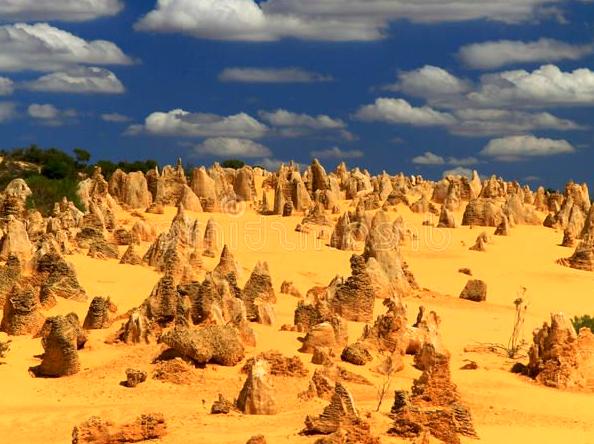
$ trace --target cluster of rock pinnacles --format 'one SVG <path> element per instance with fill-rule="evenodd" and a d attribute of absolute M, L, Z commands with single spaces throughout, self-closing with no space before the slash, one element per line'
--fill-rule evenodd
<path fill-rule="evenodd" d="M 250 323 L 274 325 L 277 296 L 267 262 L 257 263 L 242 289 L 238 283 L 242 270 L 230 249 L 222 243 L 214 217 L 204 227 L 187 213 L 218 213 L 246 205 L 264 215 L 303 216 L 297 231 L 315 232 L 333 248 L 356 252 L 351 258 L 351 276 L 334 278 L 327 286 L 311 288 L 304 298 L 292 282 L 282 282 L 281 293 L 299 298 L 293 323 L 280 329 L 302 332 L 300 353 L 311 354 L 311 362 L 318 366 L 300 397 L 325 399 L 328 403 L 322 412 L 305 417 L 303 435 L 324 435 L 317 443 L 380 443 L 365 416 L 358 409 L 348 385 L 369 382 L 340 366 L 341 360 L 362 367 L 376 361 L 384 372 L 401 370 L 406 364 L 405 355 L 414 355 L 414 365 L 422 372 L 409 391 L 396 390 L 390 415 L 393 427 L 383 433 L 427 443 L 430 436 L 448 443 L 458 443 L 461 436 L 476 437 L 470 412 L 450 378 L 450 354 L 444 347 L 439 331 L 440 317 L 421 308 L 415 323 L 408 321 L 404 302 L 410 294 L 421 291 L 400 252 L 400 244 L 413 234 L 405 229 L 402 217 L 389 217 L 399 203 L 429 217 L 425 224 L 447 229 L 456 227 L 455 212 L 464 209 L 461 225 L 493 227 L 495 236 L 508 236 L 517 224 L 540 224 L 539 211 L 549 213 L 543 225 L 563 230 L 563 245 L 577 248 L 571 257 L 558 260 L 561 265 L 594 271 L 594 211 L 585 185 L 568 184 L 563 194 L 536 190 L 494 177 L 482 181 L 475 171 L 471 179 L 451 176 L 435 183 L 418 176 L 371 175 L 363 169 L 348 170 L 343 163 L 329 175 L 316 159 L 302 175 L 296 164 L 282 165 L 275 174 L 258 168 L 225 169 L 218 165 L 194 169 L 188 177 L 181 165 L 128 174 L 118 169 L 107 182 L 99 169 L 80 183 L 78 193 L 85 211 L 65 199 L 57 204 L 47 218 L 25 206 L 31 192 L 22 179 L 13 180 L 0 195 L 0 303 L 4 310 L 0 330 L 10 335 L 30 335 L 41 338 L 44 351 L 39 364 L 30 370 L 37 377 L 63 377 L 81 372 L 80 352 L 93 330 L 106 329 L 119 320 L 122 325 L 110 342 L 126 344 L 160 343 L 194 365 L 236 366 L 246 358 L 246 347 L 254 346 L 257 339 Z M 89 299 L 67 257 L 78 251 L 100 260 L 118 260 L 122 265 L 155 267 L 163 275 L 142 304 L 123 315 L 108 297 L 94 297 L 82 322 L 75 313 L 46 317 L 45 312 L 61 298 L 84 302 Z M 584 387 L 591 369 L 593 336 L 587 329 L 577 333 L 563 314 L 557 314 L 535 333 L 528 364 L 515 369 L 546 385 L 557 387 Z M 288 358 L 275 351 L 253 357 L 244 365 L 245 383 L 233 402 L 221 395 L 212 405 L 213 415 L 238 411 L 248 415 L 275 415 L 283 410 L 277 399 L 273 376 L 306 377 L 310 374 L 299 357 Z M 94 417 L 74 428 L 73 443 L 119 443 L 156 439 L 167 433 L 166 419 L 159 413 L 148 413 L 132 423 L 120 425 Z M 178 207 L 169 229 L 161 234 L 141 213 L 164 213 L 166 206 Z M 479 303 L 487 298 L 486 283 L 471 279 L 459 297 Z M 147 373 L 131 368 L 126 373 L 126 387 L 135 387 L 147 380 Z M 367 323 L 362 336 L 351 341 L 348 335 L 348 321 Z M 487 252 L 491 237 L 484 231 L 470 249 Z M 134 224 L 117 219 L 120 211 L 129 211 L 135 218 Z M 217 267 L 205 270 L 204 258 L 220 257 Z M 384 301 L 385 313 L 373 319 L 377 299 Z M 141 243 L 151 243 L 144 255 L 139 254 Z M 263 436 L 254 436 L 249 443 L 265 443 Z M 341 202 L 350 201 L 350 210 L 341 212 Z M 258 197 L 256 183 L 260 182 L 263 194 Z M 118 246 L 127 246 L 121 256 Z"/>

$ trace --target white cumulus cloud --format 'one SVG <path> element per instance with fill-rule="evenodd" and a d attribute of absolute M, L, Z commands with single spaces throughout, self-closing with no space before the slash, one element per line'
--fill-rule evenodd
<path fill-rule="evenodd" d="M 461 176 L 469 178 L 473 177 L 472 176 L 473 171 L 470 169 L 460 166 L 458 167 L 446 170 L 442 173 L 443 177 L 452 176 Z"/>
<path fill-rule="evenodd" d="M 0 20 L 5 21 L 44 21 L 55 20 L 76 22 L 89 20 L 105 16 L 113 16 L 120 12 L 123 8 L 123 3 L 119 0 L 4 0 L 0 0 Z"/>
<path fill-rule="evenodd" d="M 563 0 L 493 0 L 488 3 L 471 0 L 370 0 L 363 2 L 356 0 L 270 0 L 259 2 L 252 0 L 158 0 L 156 7 L 135 24 L 135 28 L 142 31 L 177 32 L 208 39 L 254 41 L 272 41 L 288 37 L 310 40 L 343 41 L 369 41 L 384 38 L 390 21 L 400 19 L 426 23 L 462 21 L 485 19 L 516 23 L 537 18 L 544 7 Z"/>
<path fill-rule="evenodd" d="M 14 82 L 10 79 L 4 77 L 0 77 L 0 96 L 4 96 L 12 94 L 14 90 Z"/>
<path fill-rule="evenodd" d="M 340 119 L 331 117 L 325 114 L 313 115 L 288 111 L 284 109 L 278 109 L 274 111 L 259 111 L 258 116 L 265 122 L 272 126 L 275 135 L 283 137 L 298 137 L 311 135 L 315 133 L 322 133 L 328 135 L 328 132 L 333 132 L 345 140 L 352 140 L 355 138 L 347 129 L 346 123 Z"/>
<path fill-rule="evenodd" d="M 248 139 L 219 137 L 207 139 L 203 142 L 195 147 L 195 153 L 201 155 L 207 155 L 221 157 L 232 157 L 251 158 L 266 157 L 272 154 L 269 148 L 261 144 Z"/>
<path fill-rule="evenodd" d="M 500 138 L 492 140 L 486 145 L 480 153 L 482 155 L 494 158 L 501 161 L 516 161 L 528 158 L 550 156 L 575 152 L 575 148 L 566 140 L 557 140 L 546 138 L 538 138 L 532 135 L 522 135 L 520 136 L 513 136 Z"/>
<path fill-rule="evenodd" d="M 272 112 L 262 111 L 259 112 L 259 117 L 271 125 L 279 127 L 298 127 L 314 129 L 340 129 L 345 128 L 345 124 L 342 120 L 332 118 L 326 115 L 321 115 L 313 116 L 306 114 L 300 114 L 281 109 Z"/>
<path fill-rule="evenodd" d="M 44 125 L 53 126 L 60 126 L 67 123 L 73 123 L 78 115 L 77 110 L 69 109 L 63 110 L 58 108 L 51 104 L 31 104 L 27 109 L 28 115 L 33 119 Z"/>
<path fill-rule="evenodd" d="M 461 94 L 470 90 L 471 86 L 470 82 L 461 79 L 451 74 L 442 68 L 430 65 L 425 65 L 424 67 L 410 71 L 403 71 L 398 74 L 398 81 L 393 84 L 385 86 L 384 89 L 392 91 L 398 91 L 413 96 L 430 98 L 434 100 L 440 97 Z"/>
<path fill-rule="evenodd" d="M 132 119 L 131 118 L 125 115 L 118 113 L 105 113 L 100 116 L 102 120 L 106 122 L 117 123 L 124 123 L 128 122 Z"/>
<path fill-rule="evenodd" d="M 450 133 L 462 136 L 479 136 L 505 134 L 524 134 L 531 131 L 538 130 L 555 130 L 560 131 L 581 130 L 585 128 L 570 120 L 557 117 L 547 112 L 533 112 L 517 111 L 498 109 L 461 109 L 454 112 L 458 120 L 456 124 L 449 128 Z"/>
<path fill-rule="evenodd" d="M 25 88 L 36 91 L 67 93 L 98 94 L 122 94 L 125 90 L 124 86 L 114 73 L 104 68 L 92 67 L 76 67 L 69 70 L 47 74 L 34 81 L 25 83 Z"/>
<path fill-rule="evenodd" d="M 122 65 L 131 64 L 132 60 L 124 54 L 122 50 L 112 42 L 101 40 L 87 41 L 71 33 L 52 26 L 46 23 L 29 24 L 19 23 L 15 24 L 0 26 L 0 71 L 58 71 L 82 64 L 87 65 Z"/>
<path fill-rule="evenodd" d="M 438 155 L 431 152 L 426 152 L 423 154 L 415 157 L 411 160 L 414 164 L 423 165 L 443 165 L 446 163 L 444 157 Z"/>
<path fill-rule="evenodd" d="M 409 124 L 415 126 L 447 126 L 456 123 L 456 119 L 452 114 L 436 110 L 428 106 L 414 107 L 404 99 L 382 98 L 378 98 L 374 104 L 364 106 L 359 109 L 355 115 L 357 119 L 365 121 L 378 121 L 399 124 Z"/>
<path fill-rule="evenodd" d="M 551 62 L 563 60 L 577 60 L 593 52 L 594 48 L 593 44 L 581 45 L 575 45 L 548 38 L 542 38 L 536 41 L 529 42 L 506 40 L 492 41 L 467 45 L 462 47 L 459 52 L 459 56 L 464 63 L 471 68 L 484 69 L 495 69 L 509 64 L 543 62 Z"/>
<path fill-rule="evenodd" d="M 545 65 L 531 72 L 524 70 L 515 70 L 485 75 L 481 79 L 479 88 L 468 95 L 470 101 L 481 106 L 496 107 L 503 107 L 511 105 L 527 107 L 590 105 L 594 105 L 594 71 L 587 68 L 582 68 L 569 72 L 565 72 L 555 65 Z"/>
<path fill-rule="evenodd" d="M 219 80 L 223 82 L 254 83 L 304 83 L 327 82 L 333 80 L 331 76 L 324 75 L 317 73 L 304 70 L 300 68 L 264 68 L 236 67 L 234 68 L 225 68 L 219 75 Z"/>
<path fill-rule="evenodd" d="M 128 133 L 136 133 L 140 130 L 153 134 L 160 135 L 194 137 L 227 137 L 253 139 L 262 137 L 268 132 L 268 127 L 246 113 L 242 113 L 226 116 L 204 113 L 193 113 L 180 109 L 167 112 L 154 112 L 147 117 L 143 126 L 139 127 L 135 125 L 129 129 Z"/>
<path fill-rule="evenodd" d="M 412 159 L 412 163 L 419 165 L 444 165 L 467 166 L 474 165 L 479 163 L 478 159 L 471 157 L 460 158 L 452 157 L 445 158 L 439 155 L 428 151 L 421 155 L 417 156 Z"/>
<path fill-rule="evenodd" d="M 360 150 L 343 150 L 338 147 L 333 147 L 328 149 L 322 150 L 315 150 L 310 152 L 310 156 L 314 158 L 325 159 L 351 159 L 360 158 L 364 157 L 364 152 Z"/>

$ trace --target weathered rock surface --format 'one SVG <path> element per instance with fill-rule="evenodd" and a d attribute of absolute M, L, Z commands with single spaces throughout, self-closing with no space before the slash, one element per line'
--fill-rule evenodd
<path fill-rule="evenodd" d="M 141 265 L 143 261 L 141 256 L 136 252 L 136 247 L 131 243 L 125 252 L 120 259 L 120 264 L 135 265 Z"/>
<path fill-rule="evenodd" d="M 538 382 L 547 386 L 558 388 L 579 388 L 589 390 L 594 390 L 592 383 L 594 379 L 594 334 L 584 327 L 577 335 L 570 320 L 563 313 L 551 314 L 551 324 L 545 323 L 542 328 L 536 330 L 533 335 L 534 342 L 529 351 L 529 362 L 525 370 L 526 374 Z"/>
<path fill-rule="evenodd" d="M 143 442 L 149 440 L 158 440 L 167 434 L 167 429 L 166 422 L 162 414 L 158 413 L 153 413 L 149 414 L 144 414 L 137 418 L 133 423 L 121 425 L 116 425 L 110 421 L 104 420 L 98 417 L 92 417 L 88 420 L 74 428 L 72 434 L 72 444 L 109 444 L 132 443 Z"/>
<path fill-rule="evenodd" d="M 341 357 L 342 361 L 350 363 L 356 365 L 363 366 L 372 361 L 373 357 L 369 352 L 364 342 L 356 342 L 356 343 L 346 346 L 342 352 Z"/>
<path fill-rule="evenodd" d="M 3 266 L 0 266 L 0 307 L 4 307 L 6 300 L 14 285 L 20 281 L 22 276 L 22 265 L 17 255 L 11 255 Z"/>
<path fill-rule="evenodd" d="M 236 408 L 232 402 L 227 400 L 221 393 L 218 398 L 212 405 L 210 413 L 214 415 L 224 415 L 228 414 Z"/>
<path fill-rule="evenodd" d="M 455 444 L 460 443 L 460 435 L 473 438 L 477 437 L 469 410 L 461 403 L 456 387 L 451 381 L 448 356 L 437 353 L 431 344 L 426 344 L 417 357 L 416 362 L 422 359 L 423 374 L 413 382 L 412 395 L 405 391 L 397 391 L 392 409 L 393 427 L 388 431 L 389 435 L 397 436 L 401 438 L 414 439 L 422 438 L 426 433 L 443 442 Z"/>
<path fill-rule="evenodd" d="M 276 415 L 279 410 L 275 397 L 274 389 L 268 380 L 268 365 L 265 360 L 257 359 L 250 368 L 248 374 L 247 378 L 237 400 L 237 406 L 239 410 L 245 414 L 252 415 Z"/>
<path fill-rule="evenodd" d="M 108 328 L 112 323 L 118 308 L 107 298 L 98 296 L 93 299 L 91 303 L 83 324 L 83 328 L 87 330 L 91 330 Z"/>
<path fill-rule="evenodd" d="M 182 356 L 192 359 L 196 364 L 203 365 L 210 363 L 218 364 L 224 366 L 234 366 L 244 358 L 244 347 L 240 339 L 239 332 L 232 326 L 218 326 L 214 325 L 205 327 L 198 329 L 192 329 L 185 327 L 177 327 L 161 336 L 160 341 L 164 343 L 173 349 Z"/>
<path fill-rule="evenodd" d="M 241 294 L 241 298 L 245 305 L 248 320 L 262 322 L 259 307 L 263 304 L 272 304 L 276 303 L 276 295 L 273 286 L 267 262 L 258 262 L 256 265 Z"/>
<path fill-rule="evenodd" d="M 481 280 L 469 280 L 460 295 L 460 298 L 463 299 L 475 302 L 482 302 L 486 301 L 487 295 L 487 286 L 485 282 Z"/>
<path fill-rule="evenodd" d="M 125 383 L 126 387 L 133 388 L 146 381 L 147 377 L 147 372 L 142 370 L 134 369 L 130 368 L 126 370 L 126 381 Z"/>
<path fill-rule="evenodd" d="M 304 434 L 315 435 L 317 434 L 328 435 L 336 432 L 343 427 L 347 426 L 359 419 L 359 414 L 357 410 L 352 396 L 345 386 L 340 383 L 336 383 L 335 389 L 329 405 L 327 406 L 319 417 L 306 416 Z"/>
<path fill-rule="evenodd" d="M 138 344 L 142 343 L 147 344 L 156 341 L 153 322 L 149 320 L 141 309 L 135 309 L 130 315 L 129 319 L 123 324 L 116 335 L 116 339 L 127 344 Z"/>
<path fill-rule="evenodd" d="M 63 316 L 57 316 L 47 319 L 47 331 L 42 338 L 42 344 L 44 351 L 41 364 L 31 370 L 36 376 L 49 377 L 60 377 L 72 375 L 78 373 L 80 369 L 80 363 L 78 355 L 79 331 L 71 320 Z"/>
<path fill-rule="evenodd" d="M 463 226 L 471 225 L 472 226 L 487 226 L 496 227 L 502 222 L 504 214 L 500 203 L 493 199 L 483 198 L 479 198 L 470 201 L 467 206 L 464 213 L 462 223 Z"/>
<path fill-rule="evenodd" d="M 2 320 L 0 326 L 0 330 L 14 336 L 25 335 L 34 335 L 38 333 L 45 322 L 45 318 L 41 312 L 41 306 L 37 295 L 34 288 L 26 283 L 22 288 L 19 284 L 15 284 L 7 298 L 4 307 Z"/>
<path fill-rule="evenodd" d="M 351 258 L 351 268 L 352 272 L 351 276 L 344 281 L 337 283 L 330 301 L 330 305 L 333 312 L 350 321 L 365 322 L 372 320 L 375 297 L 375 292 L 371 278 L 366 271 L 365 260 L 362 256 L 353 255 Z"/>
<path fill-rule="evenodd" d="M 250 358 L 242 368 L 242 373 L 249 373 L 249 371 L 258 360 L 263 360 L 267 362 L 269 374 L 273 376 L 296 377 L 304 377 L 308 375 L 308 371 L 299 357 L 295 356 L 291 357 L 287 357 L 281 354 L 280 352 L 272 350 L 267 352 L 261 353 L 254 358 Z"/>
<path fill-rule="evenodd" d="M 486 232 L 482 232 L 477 238 L 474 245 L 469 248 L 469 250 L 483 252 L 487 250 L 486 244 L 490 241 Z"/>

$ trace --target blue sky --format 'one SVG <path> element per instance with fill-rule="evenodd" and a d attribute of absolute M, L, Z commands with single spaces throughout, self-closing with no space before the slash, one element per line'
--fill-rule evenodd
<path fill-rule="evenodd" d="M 445 170 L 478 169 L 483 175 L 493 174 L 559 188 L 569 179 L 593 183 L 591 169 L 594 159 L 594 3 L 586 1 L 543 0 L 492 1 L 454 0 L 271 0 L 256 2 L 252 0 L 79 0 L 0 0 L 0 148 L 34 144 L 64 148 L 85 147 L 98 159 L 129 160 L 151 158 L 167 164 L 179 157 L 192 164 L 209 164 L 216 159 L 237 158 L 271 167 L 289 159 L 308 164 L 315 155 L 331 168 L 340 160 L 378 172 L 384 169 L 439 178 Z"/>

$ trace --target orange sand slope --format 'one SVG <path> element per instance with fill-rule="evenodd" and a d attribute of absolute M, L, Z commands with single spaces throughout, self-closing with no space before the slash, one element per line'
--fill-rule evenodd
<path fill-rule="evenodd" d="M 451 356 L 452 377 L 466 405 L 470 407 L 477 431 L 483 443 L 594 443 L 594 395 L 557 390 L 541 386 L 509 371 L 514 362 L 490 353 L 465 353 L 464 347 L 481 343 L 507 343 L 513 324 L 513 302 L 520 287 L 526 287 L 529 306 L 524 335 L 530 341 L 532 330 L 550 317 L 549 313 L 562 311 L 571 316 L 593 311 L 594 274 L 556 265 L 555 259 L 571 255 L 572 249 L 558 247 L 563 233 L 539 226 L 516 226 L 508 237 L 495 237 L 484 254 L 468 250 L 483 228 L 437 229 L 421 225 L 425 216 L 413 214 L 406 207 L 398 206 L 398 212 L 418 238 L 406 240 L 402 253 L 420 285 L 444 296 L 405 299 L 411 320 L 421 304 L 438 313 L 442 319 L 441 332 Z M 0 367 L 0 443 L 69 443 L 73 426 L 94 415 L 122 423 L 148 411 L 163 412 L 168 424 L 168 434 L 161 443 L 243 443 L 254 434 L 264 434 L 269 443 L 313 443 L 317 438 L 299 436 L 306 414 L 319 414 L 327 403 L 321 400 L 301 401 L 296 395 L 307 388 L 309 378 L 272 378 L 282 412 L 273 417 L 256 417 L 234 414 L 222 417 L 209 415 L 210 406 L 220 392 L 228 399 L 236 399 L 245 377 L 239 369 L 213 366 L 198 370 L 193 385 L 176 385 L 151 379 L 154 358 L 162 351 L 161 345 L 140 346 L 108 345 L 104 341 L 120 327 L 117 321 L 110 329 L 90 332 L 88 344 L 79 352 L 83 370 L 74 376 L 56 379 L 31 378 L 27 368 L 39 364 L 40 340 L 27 337 L 15 337 L 5 364 Z M 258 260 L 267 260 L 276 292 L 284 280 L 293 281 L 302 294 L 315 285 L 326 285 L 337 274 L 348 276 L 350 253 L 328 248 L 312 234 L 294 232 L 300 217 L 262 216 L 249 212 L 239 215 L 192 213 L 204 227 L 208 218 L 213 217 L 221 228 L 224 242 L 230 246 L 243 271 L 239 283 L 242 287 Z M 79 254 L 66 258 L 75 265 L 80 282 L 90 296 L 110 296 L 121 314 L 140 304 L 148 295 L 160 276 L 148 267 L 120 265 L 115 261 L 100 261 Z M 279 331 L 281 324 L 292 324 L 297 298 L 279 293 L 274 326 L 253 325 L 257 335 L 257 348 L 248 350 L 248 357 L 267 350 L 276 349 L 289 356 L 298 355 L 299 333 Z M 419 376 L 408 357 L 405 370 L 398 373 L 380 413 L 370 413 L 373 430 L 386 443 L 404 442 L 384 435 L 392 422 L 384 415 L 390 411 L 394 389 L 409 389 L 413 379 Z M 468 278 L 457 270 L 463 267 L 471 268 L 474 277 L 488 283 L 488 301 L 480 304 L 457 299 Z M 361 412 L 374 412 L 377 404 L 377 387 L 351 384 L 349 388 Z M 129 366 L 150 372 L 147 382 L 131 390 L 120 385 Z M 74 311 L 83 318 L 89 305 L 61 299 L 49 314 L 64 314 Z M 164 215 L 145 215 L 165 231 L 176 210 L 168 207 Z M 381 377 L 364 368 L 343 364 L 347 368 L 380 385 Z M 349 331 L 350 343 L 360 335 L 364 324 L 350 322 Z M 458 370 L 468 359 L 478 362 L 479 370 L 470 371 Z M 218 259 L 205 258 L 206 269 L 213 269 Z M 300 355 L 311 372 L 310 355 Z M 376 303 L 376 315 L 384 311 L 380 299 Z M 139 252 L 144 253 L 149 244 L 144 244 Z"/>

